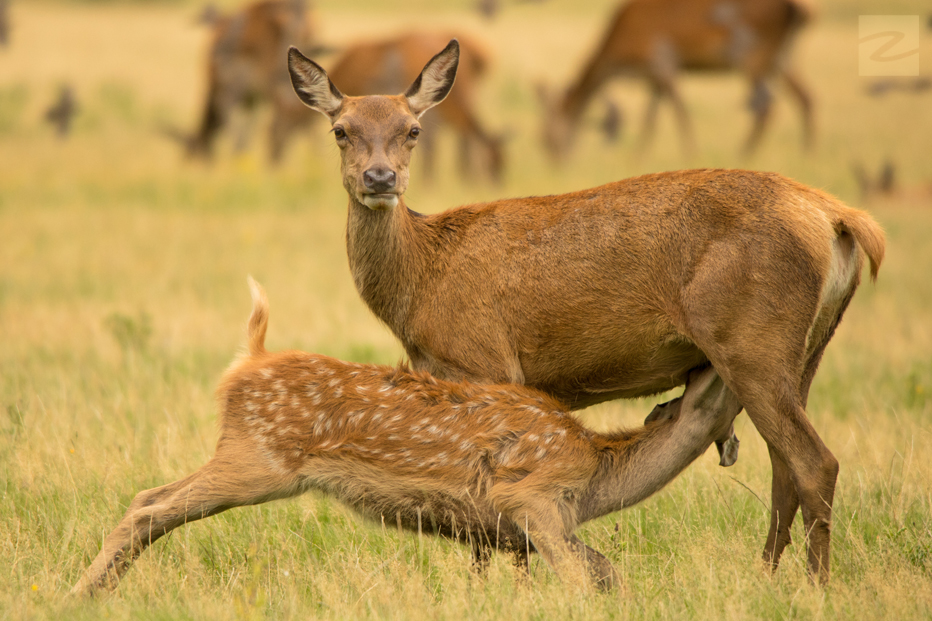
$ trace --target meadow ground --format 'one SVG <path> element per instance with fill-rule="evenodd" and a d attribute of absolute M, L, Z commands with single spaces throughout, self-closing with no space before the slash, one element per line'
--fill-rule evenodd
<path fill-rule="evenodd" d="M 888 254 L 876 285 L 863 284 L 829 348 L 812 390 L 809 416 L 842 465 L 836 494 L 831 586 L 818 590 L 807 583 L 801 524 L 776 576 L 765 575 L 759 560 L 768 521 L 770 468 L 766 448 L 745 415 L 737 421 L 742 453 L 734 468 L 721 469 L 712 450 L 667 488 L 636 508 L 587 524 L 580 536 L 609 557 L 625 579 L 621 592 L 590 597 L 565 590 L 538 558 L 529 583 L 518 582 L 507 556 L 496 556 L 487 577 L 471 576 L 464 547 L 367 523 L 326 498 L 314 495 L 237 510 L 179 529 L 142 555 L 113 596 L 85 602 L 65 596 L 136 492 L 177 479 L 207 461 L 216 436 L 213 390 L 219 375 L 243 343 L 250 273 L 266 286 L 271 302 L 270 349 L 299 348 L 357 361 L 394 363 L 402 354 L 392 335 L 371 316 L 353 289 L 344 254 L 345 195 L 339 180 L 337 150 L 320 124 L 296 141 L 281 169 L 266 166 L 260 136 L 247 154 L 235 157 L 226 143 L 212 166 L 189 162 L 155 130 L 160 124 L 193 125 L 201 95 L 205 31 L 192 23 L 200 3 L 14 2 L 12 43 L 0 51 L 0 616 L 7 618 L 433 618 L 437 619 L 642 618 L 932 618 L 932 345 L 932 197 L 921 189 L 932 181 L 930 95 L 893 94 L 870 99 L 857 72 L 857 15 L 879 12 L 870 2 L 824 1 L 819 22 L 801 38 L 795 59 L 817 96 L 818 147 L 802 153 L 796 112 L 779 93 L 774 122 L 758 156 L 747 162 L 736 154 L 749 123 L 745 84 L 729 76 L 683 79 L 685 96 L 697 127 L 699 153 L 683 158 L 669 109 L 662 112 L 660 136 L 646 155 L 633 154 L 633 135 L 646 99 L 642 85 L 622 82 L 609 90 L 628 112 L 628 131 L 620 144 L 609 144 L 588 128 L 568 166 L 552 169 L 539 148 L 534 80 L 564 85 L 600 35 L 611 1 L 509 4 L 494 23 L 481 20 L 465 0 L 437 9 L 434 2 L 317 1 L 317 20 L 326 40 L 336 44 L 408 26 L 460 28 L 485 40 L 497 59 L 479 108 L 491 127 L 512 133 L 504 186 L 462 182 L 451 171 L 452 143 L 443 145 L 440 179 L 429 185 L 419 178 L 417 160 L 408 200 L 413 208 L 430 213 L 464 202 L 578 189 L 645 172 L 697 166 L 747 167 L 782 172 L 870 210 L 888 232 Z M 886 157 L 896 162 L 902 191 L 890 198 L 861 202 L 850 168 L 854 160 L 876 169 Z M 62 82 L 73 83 L 81 106 L 72 137 L 60 142 L 40 118 Z M 638 425 L 654 402 L 607 403 L 579 415 L 599 429 Z M 882 12 L 918 14 L 923 2 L 887 2 Z M 932 73 L 932 33 L 925 34 L 922 69 Z M 596 124 L 602 104 L 595 105 L 587 122 Z"/>

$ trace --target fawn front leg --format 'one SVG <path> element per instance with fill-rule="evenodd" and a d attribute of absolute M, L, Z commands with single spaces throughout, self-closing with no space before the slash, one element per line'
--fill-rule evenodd
<path fill-rule="evenodd" d="M 566 534 L 564 525 L 557 509 L 537 502 L 533 508 L 517 515 L 516 524 L 526 532 L 532 544 L 562 581 L 572 584 L 584 589 L 594 586 L 600 590 L 607 590 L 620 586 L 620 578 L 608 559 L 600 553 L 586 545 L 576 536 Z"/>

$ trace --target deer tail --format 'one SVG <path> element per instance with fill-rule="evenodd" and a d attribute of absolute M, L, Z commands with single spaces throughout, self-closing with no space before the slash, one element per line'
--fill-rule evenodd
<path fill-rule="evenodd" d="M 263 288 L 249 275 L 248 282 L 251 292 L 253 307 L 248 322 L 247 334 L 248 350 L 249 356 L 254 357 L 266 353 L 264 343 L 267 330 L 269 310 L 268 301 Z"/>
<path fill-rule="evenodd" d="M 858 244 L 869 259 L 871 280 L 876 281 L 877 275 L 885 253 L 885 235 L 883 230 L 877 222 L 867 213 L 853 209 L 849 209 L 837 216 L 835 229 L 846 230 L 852 234 Z"/>

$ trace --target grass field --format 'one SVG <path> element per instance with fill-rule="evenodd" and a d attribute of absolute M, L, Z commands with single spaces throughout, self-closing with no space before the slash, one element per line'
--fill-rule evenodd
<path fill-rule="evenodd" d="M 268 289 L 272 312 L 269 346 L 320 352 L 355 361 L 393 363 L 403 355 L 393 336 L 370 315 L 353 288 L 344 252 L 345 194 L 340 182 L 337 150 L 320 124 L 295 143 L 283 167 L 268 168 L 260 134 L 248 154 L 235 156 L 226 142 L 213 166 L 191 163 L 155 131 L 161 123 L 192 127 L 201 97 L 206 32 L 192 23 L 200 2 L 12 2 L 12 43 L 0 51 L 0 615 L 11 619 L 78 618 L 322 618 L 547 619 L 551 618 L 846 619 L 932 618 L 932 243 L 932 150 L 932 95 L 895 94 L 870 99 L 857 72 L 857 15 L 881 13 L 917 14 L 928 9 L 921 0 L 886 3 L 824 1 L 818 22 L 801 38 L 795 59 L 817 96 L 818 146 L 811 154 L 799 150 L 800 125 L 794 109 L 779 92 L 774 122 L 759 154 L 748 162 L 736 154 L 749 124 L 746 87 L 737 77 L 686 77 L 683 91 L 696 125 L 699 153 L 683 157 L 670 110 L 663 109 L 658 140 L 646 155 L 635 155 L 631 145 L 647 97 L 638 83 L 619 83 L 609 89 L 628 114 L 628 131 L 620 144 L 608 144 L 589 128 L 567 166 L 554 170 L 539 148 L 535 80 L 564 85 L 594 45 L 613 2 L 510 3 L 495 22 L 484 22 L 465 0 L 438 7 L 430 1 L 317 0 L 317 20 L 326 40 L 335 44 L 410 25 L 457 27 L 485 40 L 497 59 L 479 107 L 492 128 L 513 133 L 503 187 L 463 182 L 452 173 L 452 142 L 442 145 L 439 180 L 424 184 L 416 161 L 407 203 L 425 213 L 495 197 L 570 191 L 641 173 L 697 166 L 747 167 L 784 173 L 871 211 L 888 232 L 888 254 L 876 285 L 863 284 L 827 352 L 811 393 L 809 416 L 842 465 L 835 504 L 831 585 L 821 590 L 807 583 L 801 519 L 777 575 L 764 574 L 759 560 L 769 519 L 770 469 L 766 447 L 745 415 L 736 422 L 742 445 L 739 463 L 725 471 L 712 450 L 666 489 L 632 510 L 592 522 L 581 530 L 582 539 L 609 557 L 626 581 L 621 592 L 595 596 L 568 592 L 538 558 L 528 583 L 519 582 L 507 556 L 498 555 L 484 578 L 470 574 L 467 549 L 368 523 L 324 497 L 314 495 L 234 511 L 179 529 L 142 555 L 113 596 L 84 602 L 66 595 L 136 492 L 180 478 L 206 461 L 216 440 L 214 385 L 242 344 L 249 301 L 245 275 L 252 274 Z M 886 157 L 896 162 L 901 191 L 885 199 L 861 202 L 850 167 L 855 159 L 876 170 Z M 63 81 L 74 85 L 81 108 L 72 137 L 60 142 L 40 118 Z M 580 413 L 596 429 L 639 425 L 654 402 L 609 403 Z M 932 32 L 925 33 L 922 70 L 932 74 Z"/>

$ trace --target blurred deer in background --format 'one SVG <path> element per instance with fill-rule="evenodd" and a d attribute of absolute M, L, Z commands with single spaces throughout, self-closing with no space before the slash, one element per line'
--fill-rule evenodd
<path fill-rule="evenodd" d="M 304 103 L 328 116 L 340 152 L 343 183 L 349 195 L 347 242 L 350 269 L 362 299 L 402 342 L 414 368 L 450 380 L 525 384 L 548 393 L 575 409 L 612 399 L 652 395 L 687 383 L 691 373 L 708 365 L 734 393 L 769 446 L 773 470 L 772 521 L 763 558 L 774 568 L 790 538 L 790 526 L 800 506 L 809 543 L 809 568 L 814 578 L 828 580 L 831 512 L 838 462 L 815 431 L 805 411 L 810 386 L 822 355 L 858 285 L 865 254 L 875 278 L 884 253 L 884 234 L 873 218 L 824 193 L 775 174 L 735 170 L 696 170 L 647 175 L 565 195 L 509 199 L 460 207 L 433 215 L 417 214 L 404 204 L 411 155 L 420 134 L 419 117 L 449 94 L 457 69 L 458 45 L 454 40 L 426 65 L 404 95 L 345 97 L 320 66 L 292 48 L 288 60 L 295 91 Z M 733 438 L 719 445 L 723 465 L 733 464 L 738 446 Z"/>
<path fill-rule="evenodd" d="M 587 430 L 545 394 L 522 386 L 487 386 L 439 381 L 425 373 L 381 366 L 347 363 L 323 356 L 294 351 L 269 353 L 264 346 L 269 308 L 263 291 L 252 281 L 253 309 L 248 326 L 248 354 L 229 367 L 219 386 L 220 436 L 214 457 L 194 474 L 168 485 L 138 493 L 72 592 L 89 595 L 100 589 L 112 589 L 146 547 L 175 528 L 232 508 L 295 496 L 313 489 L 333 495 L 365 516 L 418 532 L 426 530 L 469 544 L 481 569 L 493 548 L 514 552 L 526 568 L 528 551 L 537 551 L 563 580 L 610 588 L 620 581 L 609 560 L 572 534 L 581 523 L 632 505 L 655 493 L 706 450 L 712 441 L 727 433 L 741 406 L 710 368 L 691 373 L 684 397 L 658 407 L 656 421 L 640 429 L 601 434 Z"/>
<path fill-rule="evenodd" d="M 856 179 L 860 193 L 861 200 L 866 201 L 877 196 L 889 196 L 895 191 L 896 185 L 896 180 L 895 167 L 892 161 L 888 159 L 883 162 L 878 171 L 876 177 L 872 177 L 867 171 L 862 162 L 858 161 L 852 163 L 852 171 Z"/>
<path fill-rule="evenodd" d="M 65 84 L 60 87 L 58 96 L 53 104 L 45 111 L 44 119 L 52 125 L 60 139 L 64 139 L 69 136 L 73 120 L 78 112 L 78 107 L 74 91 L 71 85 Z"/>
<path fill-rule="evenodd" d="M 477 164 L 484 174 L 496 182 L 501 180 L 504 165 L 503 138 L 489 133 L 480 122 L 474 110 L 478 87 L 490 63 L 488 53 L 476 41 L 461 38 L 461 60 L 455 87 L 447 98 L 424 118 L 422 124 L 432 126 L 424 132 L 421 141 L 426 148 L 422 158 L 426 176 L 433 177 L 435 155 L 433 129 L 443 124 L 448 126 L 459 135 L 460 146 L 460 172 L 465 180 L 475 179 Z M 371 95 L 402 90 L 415 79 L 426 62 L 453 37 L 450 33 L 440 34 L 414 31 L 379 41 L 357 43 L 349 46 L 334 64 L 330 73 L 347 93 L 355 95 Z M 309 120 L 309 110 L 294 98 L 293 90 L 289 87 L 275 120 L 273 136 L 274 151 L 281 151 L 287 139 L 301 125 Z"/>
<path fill-rule="evenodd" d="M 931 205 L 932 201 L 932 183 L 928 182 L 905 186 L 899 183 L 896 164 L 890 159 L 885 159 L 878 169 L 876 175 L 871 175 L 860 160 L 852 163 L 852 171 L 856 179 L 860 193 L 861 202 L 871 202 L 879 200 Z"/>
<path fill-rule="evenodd" d="M 239 111 L 247 112 L 243 119 L 249 123 L 252 119 L 251 112 L 264 101 L 276 104 L 277 93 L 289 88 L 288 74 L 282 59 L 290 45 L 312 45 L 313 35 L 305 0 L 262 0 L 248 5 L 233 15 L 225 16 L 207 7 L 200 19 L 211 26 L 213 30 L 208 56 L 206 100 L 198 129 L 190 137 L 174 130 L 165 130 L 171 135 L 182 140 L 186 145 L 190 155 L 207 158 L 211 156 L 213 144 L 220 131 L 229 125 L 232 116 Z M 250 132 L 246 126 L 237 134 L 236 150 L 244 149 Z"/>
<path fill-rule="evenodd" d="M 754 124 L 744 148 L 746 154 L 753 152 L 758 145 L 771 113 L 771 84 L 775 77 L 780 77 L 799 104 L 802 113 L 804 145 L 811 145 L 813 135 L 812 102 L 809 92 L 789 66 L 789 54 L 796 34 L 810 20 L 811 12 L 804 0 L 631 0 L 618 9 L 602 41 L 577 78 L 560 97 L 541 92 L 546 111 L 544 118 L 544 144 L 555 160 L 567 155 L 586 106 L 608 80 L 622 74 L 645 78 L 650 88 L 650 98 L 640 140 L 642 148 L 653 139 L 659 102 L 665 97 L 672 101 L 685 148 L 689 151 L 695 147 L 688 113 L 676 84 L 678 72 L 730 71 L 742 73 L 750 81 L 752 92 L 749 103 L 754 115 Z"/>
<path fill-rule="evenodd" d="M 8 0 L 0 0 L 0 47 L 4 47 L 8 45 L 9 39 L 10 24 L 9 19 L 9 4 Z"/>
<path fill-rule="evenodd" d="M 250 5 L 233 16 L 223 16 L 209 4 L 198 19 L 213 26 L 214 32 L 208 63 L 208 93 L 199 128 L 192 137 L 171 129 L 166 132 L 183 141 L 193 156 L 209 157 L 216 138 L 237 111 L 246 111 L 245 121 L 253 120 L 250 112 L 264 102 L 272 105 L 272 119 L 269 131 L 270 158 L 274 162 L 280 161 L 291 137 L 315 119 L 315 115 L 295 99 L 284 61 L 288 45 L 310 46 L 319 54 L 328 48 L 313 43 L 315 38 L 303 0 L 264 0 Z M 435 51 L 449 41 L 452 36 L 421 32 L 408 32 L 389 39 L 351 44 L 334 64 L 333 72 L 351 93 L 362 95 L 401 90 L 412 80 Z M 464 39 L 462 68 L 454 92 L 424 123 L 448 124 L 460 137 L 460 169 L 465 179 L 474 176 L 474 162 L 478 161 L 484 173 L 497 182 L 501 179 L 503 164 L 502 139 L 486 131 L 474 111 L 475 92 L 489 65 L 489 55 L 478 43 Z M 424 165 L 427 176 L 433 176 L 434 154 L 428 132 L 425 141 Z M 238 151 L 245 149 L 250 127 L 245 127 L 238 134 L 235 147 Z"/>

